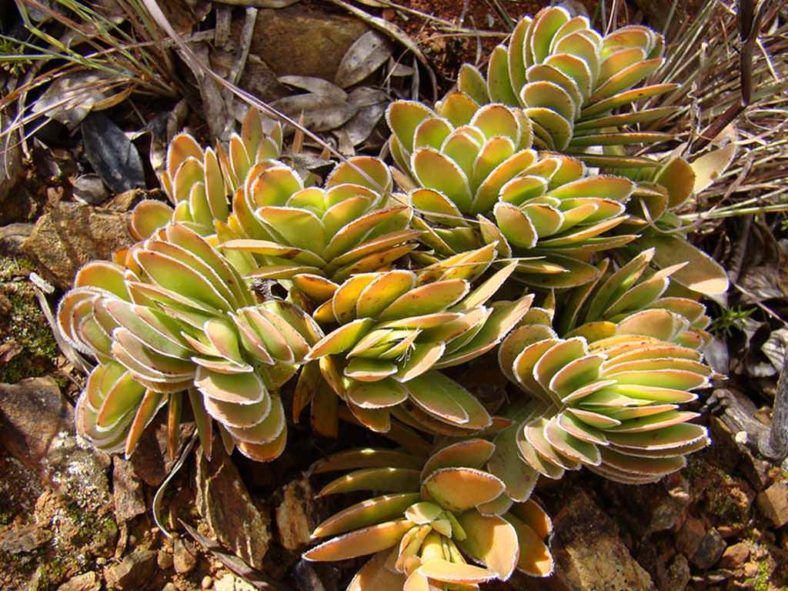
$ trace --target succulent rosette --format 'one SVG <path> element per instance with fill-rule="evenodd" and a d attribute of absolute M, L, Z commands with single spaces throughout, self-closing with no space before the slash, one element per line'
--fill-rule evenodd
<path fill-rule="evenodd" d="M 352 450 L 334 455 L 316 465 L 314 474 L 340 470 L 354 470 L 326 485 L 319 494 L 324 495 L 370 490 L 387 493 L 351 506 L 321 523 L 313 534 L 314 538 L 332 538 L 305 553 L 305 559 L 316 561 L 339 560 L 374 554 L 347 588 L 358 591 L 414 591 L 435 588 L 478 588 L 478 584 L 494 580 L 507 580 L 517 568 L 530 575 L 544 577 L 552 573 L 554 563 L 545 542 L 553 529 L 550 519 L 536 502 L 512 503 L 501 480 L 483 469 L 495 450 L 494 444 L 482 439 L 469 439 L 442 448 L 428 458 L 392 450 Z"/>
<path fill-rule="evenodd" d="M 690 423 L 699 414 L 680 409 L 681 405 L 694 401 L 697 397 L 693 390 L 707 386 L 713 372 L 702 360 L 702 355 L 696 348 L 683 344 L 692 333 L 689 319 L 666 308 L 657 307 L 633 313 L 614 323 L 602 323 L 599 329 L 586 330 L 581 326 L 574 331 L 585 336 L 559 337 L 548 323 L 533 322 L 517 328 L 503 342 L 499 350 L 500 366 L 505 375 L 533 398 L 512 412 L 520 425 L 508 433 L 510 454 L 508 461 L 515 461 L 515 454 L 532 469 L 551 478 L 559 478 L 565 471 L 585 466 L 613 480 L 631 484 L 652 482 L 685 466 L 685 455 L 707 446 L 708 439 L 705 427 Z"/>
<path fill-rule="evenodd" d="M 378 159 L 370 157 L 354 157 L 338 165 L 328 177 L 324 187 L 307 186 L 295 170 L 279 162 L 269 162 L 254 167 L 247 176 L 243 188 L 235 193 L 233 212 L 223 242 L 223 249 L 246 253 L 251 258 L 248 276 L 265 279 L 292 279 L 304 275 L 313 282 L 325 282 L 322 278 L 341 281 L 356 273 L 375 271 L 384 268 L 413 250 L 418 232 L 410 228 L 412 208 L 391 196 L 392 180 L 388 167 Z"/>
<path fill-rule="evenodd" d="M 467 124 L 455 128 L 451 121 L 417 103 L 399 100 L 388 108 L 388 121 L 393 131 L 391 146 L 395 159 L 415 180 L 417 187 L 410 192 L 411 204 L 424 219 L 414 219 L 414 226 L 423 231 L 421 240 L 441 256 L 473 249 L 484 243 L 496 243 L 501 257 L 519 257 L 518 274 L 527 283 L 541 287 L 570 287 L 588 282 L 596 277 L 597 270 L 584 260 L 593 252 L 621 247 L 635 238 L 634 234 L 611 232 L 627 220 L 626 203 L 637 187 L 630 179 L 608 175 L 589 176 L 584 164 L 572 158 L 555 153 L 537 154 L 530 146 L 530 129 L 512 109 L 496 104 L 480 107 Z"/>
<path fill-rule="evenodd" d="M 183 223 L 201 235 L 214 235 L 216 222 L 226 222 L 230 212 L 229 198 L 245 180 L 248 172 L 255 164 L 278 158 L 282 149 L 282 129 L 280 124 L 264 117 L 255 109 L 249 109 L 243 122 L 241 133 L 232 135 L 226 150 L 219 144 L 216 150 L 209 148 L 203 149 L 189 133 L 181 133 L 175 136 L 168 147 L 165 168 L 160 177 L 163 189 L 174 206 L 174 210 L 165 203 L 154 200 L 145 200 L 136 206 L 131 218 L 130 230 L 137 239 L 146 239 L 171 220 Z"/>
<path fill-rule="evenodd" d="M 532 18 L 522 18 L 515 28 L 508 45 L 500 45 L 492 52 L 485 77 L 473 66 L 466 64 L 461 68 L 458 81 L 459 92 L 448 96 L 443 103 L 456 103 L 451 109 L 472 112 L 473 108 L 492 102 L 523 108 L 533 127 L 534 144 L 541 149 L 575 153 L 594 166 L 639 167 L 644 159 L 625 156 L 619 147 L 630 144 L 650 144 L 671 139 L 672 134 L 638 130 L 631 127 L 663 119 L 675 113 L 676 107 L 632 109 L 634 103 L 672 91 L 678 86 L 671 84 L 641 84 L 662 65 L 664 42 L 661 35 L 643 26 L 626 26 L 603 36 L 591 27 L 586 16 L 572 16 L 563 7 L 547 7 Z"/>
<path fill-rule="evenodd" d="M 599 264 L 600 276 L 597 280 L 567 292 L 557 307 L 558 317 L 555 323 L 557 333 L 565 337 L 586 336 L 592 341 L 615 334 L 616 323 L 637 312 L 650 309 L 661 309 L 671 311 L 687 320 L 687 328 L 675 337 L 676 342 L 687 347 L 698 349 L 711 338 L 705 329 L 711 324 L 704 305 L 692 298 L 670 294 L 672 276 L 683 268 L 683 264 L 655 271 L 648 266 L 654 259 L 656 252 L 654 248 L 643 251 L 621 267 L 614 269 L 610 259 L 605 259 Z"/>
<path fill-rule="evenodd" d="M 251 458 L 269 460 L 281 454 L 286 440 L 286 423 L 278 389 L 295 374 L 312 344 L 323 334 L 309 316 L 292 304 L 276 300 L 259 303 L 232 265 L 210 243 L 183 223 L 168 225 L 126 252 L 125 266 L 107 262 L 93 262 L 79 271 L 74 288 L 63 297 L 57 316 L 61 332 L 72 344 L 98 360 L 77 405 L 77 431 L 99 447 L 131 453 L 145 427 L 161 406 L 172 400 L 172 409 L 180 409 L 180 395 L 187 392 L 204 448 L 210 452 L 213 418 L 219 425 L 222 436 Z"/>
<path fill-rule="evenodd" d="M 392 411 L 408 423 L 439 432 L 474 432 L 490 426 L 491 417 L 470 392 L 438 370 L 467 362 L 494 348 L 527 312 L 533 296 L 527 295 L 513 301 L 490 301 L 514 270 L 514 264 L 504 267 L 473 289 L 470 279 L 480 271 L 477 263 L 458 267 L 446 266 L 443 273 L 433 280 L 434 269 L 421 275 L 407 269 L 355 275 L 337 287 L 333 294 L 314 313 L 314 319 L 324 327 L 326 335 L 310 349 L 306 360 L 318 360 L 324 378 L 362 424 L 376 431 L 388 432 Z"/>

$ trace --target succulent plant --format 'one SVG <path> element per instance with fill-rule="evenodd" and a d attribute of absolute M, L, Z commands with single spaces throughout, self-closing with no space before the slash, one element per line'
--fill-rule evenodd
<path fill-rule="evenodd" d="M 413 211 L 407 204 L 399 203 L 390 195 L 392 180 L 387 166 L 380 160 L 370 157 L 354 157 L 338 165 L 329 176 L 324 187 L 306 187 L 296 171 L 278 162 L 269 162 L 252 167 L 241 190 L 235 193 L 233 212 L 223 236 L 223 248 L 247 253 L 253 256 L 249 276 L 267 279 L 292 279 L 304 275 L 313 282 L 325 282 L 323 278 L 341 281 L 356 273 L 375 271 L 388 266 L 414 249 L 417 232 L 409 227 Z"/>
<path fill-rule="evenodd" d="M 680 405 L 697 399 L 692 390 L 708 385 L 712 370 L 702 362 L 701 352 L 682 343 L 691 323 L 683 316 L 664 308 L 657 307 L 636 312 L 616 322 L 598 323 L 598 328 L 579 327 L 574 331 L 585 336 L 559 337 L 547 323 L 534 322 L 515 329 L 504 341 L 499 350 L 500 367 L 506 376 L 534 398 L 513 413 L 520 422 L 517 428 L 507 434 L 517 444 L 509 447 L 532 469 L 551 478 L 559 478 L 565 470 L 585 466 L 611 479 L 626 483 L 652 482 L 685 466 L 685 455 L 702 448 L 708 443 L 706 428 L 689 423 L 698 413 L 680 410 Z M 507 461 L 516 461 L 514 452 Z"/>
<path fill-rule="evenodd" d="M 725 147 L 715 150 L 696 159 L 691 163 L 680 156 L 669 158 L 657 168 L 641 170 L 631 176 L 640 182 L 637 194 L 628 204 L 628 218 L 621 227 L 622 231 L 640 233 L 639 238 L 628 246 L 629 252 L 633 253 L 650 248 L 655 250 L 654 263 L 660 267 L 665 268 L 683 264 L 673 275 L 673 280 L 698 293 L 706 295 L 721 294 L 727 291 L 729 284 L 725 270 L 708 255 L 688 242 L 686 235 L 691 228 L 684 223 L 677 213 L 690 202 L 693 196 L 701 192 L 723 172 L 734 156 L 736 146 L 732 143 Z"/>
<path fill-rule="evenodd" d="M 241 134 L 232 134 L 227 150 L 217 144 L 217 151 L 210 148 L 203 149 L 189 133 L 181 133 L 173 138 L 168 148 L 165 167 L 161 175 L 162 186 L 170 200 L 175 206 L 174 210 L 164 203 L 153 200 L 145 200 L 138 204 L 133 213 L 130 226 L 133 235 L 138 239 L 145 239 L 170 221 L 177 221 L 186 225 L 201 235 L 214 234 L 216 222 L 225 222 L 230 212 L 229 198 L 243 184 L 250 169 L 256 164 L 279 158 L 282 147 L 282 129 L 280 124 L 263 117 L 256 109 L 249 109 L 243 122 Z"/>
<path fill-rule="evenodd" d="M 343 451 L 315 465 L 316 474 L 339 470 L 354 470 L 322 488 L 321 495 L 370 490 L 388 493 L 351 506 L 321 523 L 313 534 L 314 539 L 335 536 L 305 553 L 305 559 L 316 561 L 339 560 L 374 554 L 347 588 L 354 591 L 423 590 L 434 588 L 475 588 L 480 583 L 496 579 L 507 580 L 516 568 L 533 576 L 548 576 L 553 571 L 553 561 L 545 542 L 552 530 L 551 520 L 534 500 L 513 504 L 506 495 L 504 482 L 483 469 L 495 450 L 494 444 L 482 439 L 468 439 L 442 448 L 427 458 L 392 450 L 367 449 Z M 467 558 L 481 565 L 470 565 Z"/>
<path fill-rule="evenodd" d="M 637 312 L 650 309 L 662 309 L 671 311 L 687 320 L 687 328 L 675 338 L 679 344 L 698 349 L 711 338 L 705 330 L 711 322 L 702 303 L 690 298 L 668 294 L 673 274 L 682 269 L 684 264 L 654 271 L 648 268 L 656 253 L 654 248 L 643 251 L 615 271 L 609 259 L 605 259 L 599 264 L 600 278 L 566 293 L 558 307 L 558 318 L 554 323 L 557 333 L 563 337 L 586 336 L 593 340 L 614 335 L 616 323 Z"/>
<path fill-rule="evenodd" d="M 388 120 L 393 132 L 391 146 L 395 159 L 420 185 L 410 192 L 411 204 L 425 219 L 414 219 L 414 226 L 423 232 L 421 240 L 441 256 L 473 249 L 484 243 L 497 243 L 501 258 L 519 257 L 518 276 L 527 283 L 541 287 L 569 287 L 585 283 L 596 277 L 597 270 L 585 261 L 589 253 L 621 247 L 635 238 L 635 234 L 612 234 L 613 229 L 626 221 L 625 204 L 637 188 L 628 178 L 605 175 L 589 176 L 585 166 L 577 160 L 555 153 L 536 154 L 522 138 L 530 138 L 530 128 L 515 111 L 502 105 L 487 105 L 477 110 L 469 123 L 455 128 L 451 122 L 416 102 L 398 101 L 389 106 Z"/>
<path fill-rule="evenodd" d="M 294 375 L 312 344 L 322 335 L 318 326 L 296 305 L 276 300 L 258 303 L 238 273 L 216 249 L 185 224 L 175 223 L 158 230 L 151 238 L 132 247 L 125 255 L 124 266 L 107 262 L 90 263 L 79 272 L 73 289 L 64 296 L 58 311 L 58 322 L 63 335 L 79 349 L 96 357 L 100 364 L 92 372 L 77 405 L 78 432 L 102 448 L 132 452 L 144 428 L 163 404 L 172 399 L 171 412 L 178 412 L 183 391 L 187 392 L 204 447 L 210 453 L 213 418 L 219 423 L 221 434 L 251 458 L 269 461 L 281 453 L 286 440 L 286 421 L 277 389 Z"/>
<path fill-rule="evenodd" d="M 344 400 L 357 419 L 372 430 L 388 432 L 391 412 L 397 410 L 401 418 L 440 432 L 452 428 L 468 433 L 489 427 L 491 419 L 484 407 L 462 386 L 437 370 L 458 365 L 475 358 L 492 349 L 527 312 L 533 296 L 527 295 L 515 301 L 488 302 L 515 269 L 511 264 L 498 271 L 472 291 L 469 279 L 479 272 L 479 264 L 454 267 L 446 265 L 444 272 L 435 279 L 433 272 L 420 275 L 413 271 L 403 270 L 356 274 L 340 285 L 314 313 L 315 320 L 326 328 L 326 335 L 311 348 L 305 359 L 319 361 L 322 374 L 337 395 Z"/>
<path fill-rule="evenodd" d="M 576 154 L 591 165 L 609 167 L 643 166 L 643 159 L 625 156 L 620 146 L 630 144 L 649 144 L 670 139 L 672 134 L 631 129 L 630 126 L 649 123 L 676 113 L 676 107 L 660 107 L 620 112 L 621 107 L 631 107 L 634 103 L 675 90 L 675 84 L 639 85 L 661 66 L 664 43 L 661 35 L 643 26 L 626 26 L 603 36 L 591 27 L 587 18 L 580 16 L 572 17 L 563 7 L 547 7 L 532 18 L 522 18 L 514 29 L 508 46 L 500 45 L 492 52 L 485 77 L 469 63 L 462 66 L 458 81 L 459 92 L 445 97 L 443 109 L 472 112 L 475 106 L 493 102 L 522 107 L 533 126 L 534 143 L 538 148 Z M 603 147 L 603 153 L 589 151 L 590 147 Z"/>

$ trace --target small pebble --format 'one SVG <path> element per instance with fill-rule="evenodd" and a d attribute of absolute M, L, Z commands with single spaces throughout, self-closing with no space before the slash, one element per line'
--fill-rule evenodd
<path fill-rule="evenodd" d="M 201 588 L 204 589 L 208 589 L 212 588 L 213 584 L 213 579 L 209 576 L 205 576 L 201 581 Z"/>

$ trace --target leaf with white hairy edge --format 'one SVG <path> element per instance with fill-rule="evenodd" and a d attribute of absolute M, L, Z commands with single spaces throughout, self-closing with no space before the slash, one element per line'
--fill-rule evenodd
<path fill-rule="evenodd" d="M 422 483 L 422 493 L 427 495 L 449 511 L 462 512 L 492 500 L 496 498 L 505 491 L 505 483 L 496 477 L 480 470 L 469 468 L 442 468 L 432 472 Z"/>
<path fill-rule="evenodd" d="M 403 519 L 383 523 L 359 530 L 334 538 L 315 547 L 303 554 L 303 558 L 310 561 L 337 561 L 375 553 L 391 547 L 398 543 L 404 534 L 415 525 Z"/>
<path fill-rule="evenodd" d="M 474 511 L 469 511 L 458 518 L 467 536 L 459 545 L 468 554 L 485 565 L 490 570 L 496 573 L 499 579 L 506 580 L 511 576 L 517 564 L 520 552 L 517 535 L 514 527 L 503 518 L 491 515 L 487 516 Z"/>

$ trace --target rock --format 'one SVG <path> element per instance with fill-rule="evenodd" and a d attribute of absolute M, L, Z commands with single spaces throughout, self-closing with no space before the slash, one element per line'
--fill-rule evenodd
<path fill-rule="evenodd" d="M 767 489 L 759 494 L 757 498 L 757 505 L 761 512 L 778 528 L 788 523 L 788 481 L 784 480 L 773 484 Z"/>
<path fill-rule="evenodd" d="M 739 542 L 725 549 L 719 564 L 720 568 L 731 569 L 731 570 L 740 568 L 747 560 L 750 554 L 750 544 L 746 542 Z"/>
<path fill-rule="evenodd" d="M 145 498 L 140 480 L 136 477 L 131 463 L 119 457 L 113 457 L 113 496 L 116 516 L 119 521 L 128 521 L 146 512 Z"/>
<path fill-rule="evenodd" d="M 33 524 L 17 528 L 13 528 L 3 531 L 0 535 L 0 552 L 8 554 L 21 554 L 30 553 L 39 548 L 52 539 L 52 534 L 41 528 L 37 525 Z"/>
<path fill-rule="evenodd" d="M 654 484 L 635 487 L 606 481 L 603 485 L 604 495 L 615 503 L 622 506 L 622 516 L 633 530 L 642 536 L 646 536 L 652 533 L 674 529 L 680 523 L 691 500 L 689 482 L 682 473 L 674 473 Z"/>
<path fill-rule="evenodd" d="M 725 541 L 715 528 L 711 528 L 701 540 L 696 551 L 690 558 L 691 562 L 696 566 L 701 569 L 707 570 L 716 564 L 722 555 L 726 547 Z"/>
<path fill-rule="evenodd" d="M 283 488 L 283 501 L 276 507 L 275 516 L 280 545 L 289 550 L 296 551 L 311 542 L 310 534 L 315 524 L 313 498 L 313 492 L 307 476 L 303 476 L 298 480 L 292 481 Z"/>
<path fill-rule="evenodd" d="M 720 466 L 727 473 L 732 474 L 738 471 L 742 472 L 753 487 L 759 491 L 764 489 L 773 481 L 770 475 L 771 463 L 756 456 L 751 450 L 740 435 L 737 441 L 737 435 L 742 432 L 731 428 L 721 417 L 711 416 L 709 421 L 710 433 L 716 452 L 715 457 L 720 462 Z M 735 408 L 743 408 L 740 414 L 750 413 L 754 415 L 757 410 L 752 402 L 740 393 L 736 393 L 735 399 L 739 404 Z M 726 390 L 725 392 L 735 392 Z"/>
<path fill-rule="evenodd" d="M 96 572 L 90 571 L 74 577 L 59 587 L 58 586 L 58 591 L 100 591 L 101 587 L 101 582 Z"/>
<path fill-rule="evenodd" d="M 30 223 L 14 223 L 0 227 L 0 254 L 7 256 L 20 256 L 22 253 L 22 246 L 24 242 L 32 233 L 34 225 Z"/>
<path fill-rule="evenodd" d="M 213 587 L 213 579 L 209 576 L 204 576 L 201 581 L 200 585 L 202 589 L 209 589 Z"/>
<path fill-rule="evenodd" d="M 690 517 L 685 521 L 676 538 L 676 548 L 687 556 L 692 557 L 698 549 L 706 534 L 706 527 L 702 520 L 695 517 Z"/>
<path fill-rule="evenodd" d="M 127 229 L 127 214 L 116 211 L 94 207 L 84 204 L 61 202 L 38 220 L 31 235 L 24 243 L 23 250 L 38 266 L 43 276 L 62 289 L 70 287 L 76 272 L 83 264 L 94 259 L 110 259 L 113 252 L 132 243 L 132 239 Z"/>
<path fill-rule="evenodd" d="M 187 574 L 195 569 L 197 562 L 196 556 L 187 547 L 183 540 L 179 538 L 174 541 L 173 548 L 173 564 L 175 571 L 179 574 Z"/>
<path fill-rule="evenodd" d="M 232 574 L 227 574 L 214 582 L 213 587 L 216 591 L 256 591 L 256 588 L 252 585 Z"/>
<path fill-rule="evenodd" d="M 337 15 L 315 5 L 309 7 L 300 4 L 282 9 L 267 9 L 259 10 L 249 56 L 257 56 L 271 68 L 277 76 L 294 75 L 319 77 L 333 81 L 342 57 L 355 40 L 369 29 L 363 22 L 355 18 Z"/>
<path fill-rule="evenodd" d="M 0 445 L 4 446 L 20 461 L 38 472 L 40 476 L 77 504 L 83 511 L 92 511 L 99 515 L 106 514 L 109 502 L 109 484 L 105 470 L 108 466 L 109 457 L 76 440 L 73 428 L 73 412 L 60 393 L 59 388 L 52 378 L 31 378 L 14 385 L 0 384 Z"/>
<path fill-rule="evenodd" d="M 254 568 L 261 569 L 265 555 L 270 543 L 269 519 L 260 512 L 253 502 L 236 468 L 221 445 L 215 445 L 212 460 L 208 461 L 201 448 L 197 451 L 196 490 L 195 504 L 200 514 L 205 520 L 215 538 L 222 544 L 233 551 L 248 564 Z"/>
<path fill-rule="evenodd" d="M 73 411 L 61 394 L 57 384 L 52 378 L 30 378 L 13 385 L 0 384 L 0 443 L 22 462 L 34 469 L 38 469 L 61 433 L 70 433 L 73 428 Z"/>
<path fill-rule="evenodd" d="M 165 549 L 160 549 L 157 553 L 157 565 L 160 570 L 169 570 L 173 567 L 174 561 L 172 552 Z"/>
<path fill-rule="evenodd" d="M 619 537 L 616 525 L 594 502 L 584 491 L 575 489 L 568 499 L 562 497 L 562 505 L 554 518 L 555 532 L 552 544 L 552 550 L 556 563 L 555 575 L 546 581 L 549 589 L 557 591 L 612 591 L 616 590 L 639 591 L 650 591 L 656 588 L 648 573 L 637 563 Z"/>
<path fill-rule="evenodd" d="M 154 576 L 157 567 L 156 560 L 157 555 L 155 551 L 143 548 L 138 548 L 118 563 L 105 568 L 104 573 L 108 589 L 123 591 L 139 591 L 139 589 L 149 588 L 150 584 L 149 579 Z"/>
<path fill-rule="evenodd" d="M 689 564 L 686 558 L 682 553 L 677 553 L 666 570 L 662 577 L 659 578 L 659 591 L 683 591 L 687 586 L 691 578 L 691 573 Z"/>

